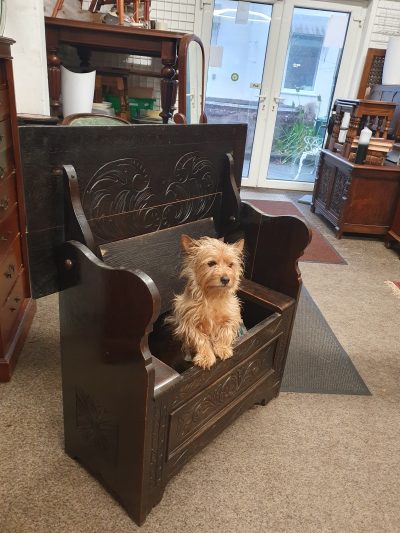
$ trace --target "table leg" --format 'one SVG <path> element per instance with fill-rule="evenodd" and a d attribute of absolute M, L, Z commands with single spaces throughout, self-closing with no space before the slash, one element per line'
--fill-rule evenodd
<path fill-rule="evenodd" d="M 92 53 L 91 49 L 85 46 L 78 46 L 77 49 L 77 53 L 80 60 L 80 65 L 82 72 L 89 72 L 93 70 L 90 64 L 91 54 Z"/>
<path fill-rule="evenodd" d="M 176 71 L 175 64 L 166 60 L 162 60 L 164 66 L 163 67 L 161 73 L 162 77 L 161 82 L 161 111 L 160 115 L 162 118 L 164 124 L 167 124 L 170 118 L 172 118 L 175 107 L 177 93 L 178 81 L 176 78 Z"/>
<path fill-rule="evenodd" d="M 49 91 L 51 111 L 51 115 L 57 117 L 61 116 L 61 103 L 60 99 L 61 89 L 61 73 L 60 66 L 61 62 L 60 58 L 58 54 L 58 48 L 54 47 L 48 49 L 48 77 Z"/>

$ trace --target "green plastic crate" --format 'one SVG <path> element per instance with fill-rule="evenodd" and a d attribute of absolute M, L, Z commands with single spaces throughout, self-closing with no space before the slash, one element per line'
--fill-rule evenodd
<path fill-rule="evenodd" d="M 106 95 L 105 98 L 105 100 L 112 103 L 112 107 L 113 107 L 116 113 L 118 113 L 121 111 L 120 98 L 119 96 L 115 95 Z"/>
<path fill-rule="evenodd" d="M 153 98 L 142 98 L 128 97 L 129 104 L 130 118 L 140 118 L 140 110 L 153 110 L 155 99 Z"/>

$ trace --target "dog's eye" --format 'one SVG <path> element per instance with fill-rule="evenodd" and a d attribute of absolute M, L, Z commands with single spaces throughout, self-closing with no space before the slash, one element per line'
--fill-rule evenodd
<path fill-rule="evenodd" d="M 234 264 L 235 263 L 231 263 L 228 265 L 230 269 L 231 268 L 232 268 Z"/>
<path fill-rule="evenodd" d="M 209 261 L 208 264 L 209 267 L 212 267 L 216 265 L 217 263 L 214 261 Z"/>

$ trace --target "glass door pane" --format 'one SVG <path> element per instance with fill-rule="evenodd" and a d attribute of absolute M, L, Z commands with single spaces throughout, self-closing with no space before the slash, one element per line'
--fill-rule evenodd
<path fill-rule="evenodd" d="M 235 0 L 216 0 L 213 15 L 211 43 L 205 103 L 205 109 L 207 117 L 209 123 L 248 123 L 248 129 L 243 176 L 248 176 L 259 103 L 266 98 L 261 93 L 261 86 L 272 11 L 272 5 L 249 2 L 239 2 Z"/>
<path fill-rule="evenodd" d="M 277 180 L 314 182 L 317 158 L 323 141 L 339 68 L 349 20 L 350 13 L 294 7 L 280 96 L 274 100 L 278 107 L 268 171 L 268 180 Z"/>

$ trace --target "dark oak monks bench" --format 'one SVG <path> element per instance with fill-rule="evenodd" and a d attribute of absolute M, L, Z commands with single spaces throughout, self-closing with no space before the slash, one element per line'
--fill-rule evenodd
<path fill-rule="evenodd" d="M 81 126 L 20 126 L 32 294 L 37 298 L 59 290 L 65 444 L 66 453 L 78 461 L 102 483 L 138 524 L 142 524 L 152 508 L 161 500 L 166 485 L 183 465 L 251 405 L 264 404 L 278 396 L 301 284 L 297 262 L 310 239 L 310 231 L 301 219 L 288 216 L 267 216 L 238 198 L 246 135 L 245 125 L 205 125 Z M 183 232 L 195 238 L 207 235 L 223 238 L 230 243 L 245 237 L 246 270 L 239 294 L 246 333 L 236 340 L 232 359 L 217 362 L 208 372 L 189 364 L 164 324 L 164 316 L 170 311 L 172 294 L 182 290 L 180 236 Z"/>

